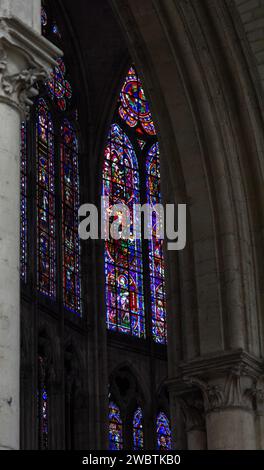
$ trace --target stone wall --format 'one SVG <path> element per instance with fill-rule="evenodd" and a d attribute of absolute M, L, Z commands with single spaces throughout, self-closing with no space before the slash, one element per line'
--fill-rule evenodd
<path fill-rule="evenodd" d="M 234 0 L 241 16 L 242 21 L 244 25 L 247 36 L 255 56 L 257 63 L 262 83 L 264 84 L 264 0 Z"/>

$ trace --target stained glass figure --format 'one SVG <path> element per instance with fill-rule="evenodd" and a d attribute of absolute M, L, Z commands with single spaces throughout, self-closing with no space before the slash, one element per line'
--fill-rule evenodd
<path fill-rule="evenodd" d="M 133 448 L 135 451 L 144 449 L 144 445 L 143 424 L 143 418 L 142 409 L 138 408 L 134 414 L 133 423 Z"/>
<path fill-rule="evenodd" d="M 38 375 L 38 430 L 39 446 L 39 450 L 48 450 L 49 431 L 48 414 L 48 398 L 46 378 L 46 362 L 43 357 L 39 356 L 39 361 L 38 368 L 39 366 Z"/>
<path fill-rule="evenodd" d="M 62 204 L 62 232 L 63 254 L 63 295 L 65 307 L 75 313 L 81 314 L 80 260 L 80 241 L 78 233 L 78 212 L 80 203 L 79 198 L 79 180 L 78 157 L 78 143 L 76 133 L 71 123 L 66 118 L 61 128 L 61 182 Z"/>
<path fill-rule="evenodd" d="M 156 132 L 151 113 L 150 108 L 143 89 L 141 81 L 134 67 L 131 67 L 125 80 L 120 97 L 119 116 L 125 121 L 127 125 L 133 128 L 136 127 L 139 134 L 146 133 L 151 136 L 155 136 Z"/>
<path fill-rule="evenodd" d="M 109 405 L 109 450 L 115 451 L 122 450 L 123 448 L 123 428 L 122 421 L 119 408 L 118 407 L 114 402 L 110 402 Z"/>
<path fill-rule="evenodd" d="M 157 237 L 156 228 L 156 216 L 153 214 L 152 227 L 152 239 L 149 243 L 149 264 L 150 274 L 151 296 L 152 324 L 152 332 L 155 342 L 162 344 L 166 344 L 167 338 L 166 311 L 165 280 L 164 265 L 163 241 Z M 146 163 L 147 183 L 147 202 L 152 205 L 161 204 L 160 179 L 160 159 L 159 144 L 155 143 L 151 148 L 148 154 Z"/>
<path fill-rule="evenodd" d="M 125 203 L 130 210 L 131 216 L 130 236 L 128 240 L 121 238 L 117 240 L 111 239 L 106 242 L 105 259 L 106 293 L 107 317 L 107 325 L 109 329 L 141 338 L 145 336 L 144 302 L 143 291 L 143 279 L 142 246 L 140 239 L 133 239 L 134 222 L 133 215 L 133 205 L 140 203 L 139 184 L 139 172 L 137 158 L 132 145 L 127 136 L 117 124 L 113 124 L 108 137 L 108 142 L 105 151 L 105 158 L 103 174 L 103 195 L 109 197 L 110 208 L 115 205 Z"/>
<path fill-rule="evenodd" d="M 20 266 L 21 280 L 25 282 L 27 281 L 27 252 L 28 234 L 27 211 L 27 188 L 28 184 L 27 175 L 27 127 L 25 121 L 21 125 L 21 195 L 20 230 L 20 238 L 21 242 L 20 251 Z"/>
<path fill-rule="evenodd" d="M 37 280 L 38 288 L 41 293 L 53 298 L 56 296 L 56 244 L 55 239 L 56 233 L 55 210 L 55 181 L 54 158 L 54 132 L 52 119 L 46 102 L 41 98 L 38 102 L 36 109 L 37 113 L 36 124 L 36 140 L 37 174 L 37 227 L 38 271 Z"/>
<path fill-rule="evenodd" d="M 160 450 L 171 450 L 171 433 L 169 421 L 165 413 L 162 412 L 158 414 L 157 421 L 157 449 Z"/>

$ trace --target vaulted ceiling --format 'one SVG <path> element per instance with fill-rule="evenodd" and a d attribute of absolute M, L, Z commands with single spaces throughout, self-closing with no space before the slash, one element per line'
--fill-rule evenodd
<path fill-rule="evenodd" d="M 59 0 L 65 13 L 65 18 L 71 31 L 72 41 L 75 42 L 75 51 L 78 50 L 79 60 L 83 68 L 83 77 L 89 102 L 90 114 L 90 118 L 96 127 L 97 125 L 108 104 L 112 100 L 113 94 L 118 92 L 118 86 L 129 62 L 129 55 L 123 34 L 114 13 L 108 0 L 68 0 Z M 78 85 L 83 86 L 80 77 L 75 77 L 75 81 Z M 71 63 L 77 60 L 72 56 Z"/>

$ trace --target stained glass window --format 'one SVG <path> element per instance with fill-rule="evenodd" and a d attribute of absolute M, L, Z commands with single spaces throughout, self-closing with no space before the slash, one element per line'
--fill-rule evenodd
<path fill-rule="evenodd" d="M 152 224 L 153 234 L 152 239 L 149 243 L 149 257 L 150 275 L 151 297 L 152 323 L 152 331 L 153 337 L 157 343 L 165 344 L 167 336 L 166 315 L 165 277 L 164 268 L 163 240 L 159 239 L 156 232 L 156 216 L 154 212 L 153 217 L 153 226 Z M 146 168 L 147 174 L 147 202 L 153 205 L 161 203 L 160 182 L 160 177 L 159 144 L 155 143 L 148 152 Z"/>
<path fill-rule="evenodd" d="M 73 93 L 71 84 L 67 76 L 67 71 L 65 61 L 61 58 L 57 58 L 57 65 L 53 69 L 50 76 L 46 83 L 47 89 L 51 99 L 58 107 L 60 111 L 65 111 L 67 107 L 67 104 L 70 104 Z M 59 27 L 56 21 L 47 12 L 47 7 L 42 6 L 42 10 L 41 19 L 43 35 L 53 42 L 62 49 L 63 47 L 62 35 Z"/>
<path fill-rule="evenodd" d="M 71 99 L 72 95 L 72 89 L 70 83 L 66 78 L 66 67 L 65 63 L 63 59 L 59 58 L 56 65 L 51 73 L 51 76 L 47 83 L 48 90 L 52 99 L 55 100 L 58 106 L 61 111 L 66 111 L 67 101 Z M 57 26 L 55 28 L 53 25 L 53 31 L 55 35 L 59 34 Z"/>
<path fill-rule="evenodd" d="M 78 143 L 75 130 L 69 121 L 65 119 L 61 128 L 61 180 L 62 202 L 62 232 L 63 254 L 63 294 L 65 307 L 76 313 L 81 313 L 80 272 L 80 241 L 78 233 L 79 186 L 78 155 Z"/>
<path fill-rule="evenodd" d="M 134 414 L 133 423 L 133 448 L 135 451 L 144 449 L 144 445 L 143 424 L 143 418 L 142 409 L 138 408 Z"/>
<path fill-rule="evenodd" d="M 120 117 L 125 121 L 127 125 L 133 128 L 137 126 L 139 134 L 144 134 L 145 133 L 152 136 L 156 135 L 156 132 L 151 113 L 148 100 L 146 98 L 141 81 L 134 67 L 131 67 L 125 80 L 121 93 L 119 111 Z"/>
<path fill-rule="evenodd" d="M 26 280 L 28 234 L 27 207 L 27 189 L 33 181 L 28 182 L 27 168 L 29 153 L 36 158 L 37 174 L 37 188 L 36 192 L 37 214 L 37 287 L 40 292 L 53 300 L 58 298 L 57 280 L 62 285 L 64 307 L 78 315 L 81 315 L 80 244 L 78 233 L 78 213 L 80 202 L 79 198 L 78 143 L 77 133 L 72 123 L 78 122 L 78 115 L 70 82 L 64 60 L 58 57 L 57 64 L 45 84 L 39 82 L 39 90 L 40 98 L 36 99 L 32 114 L 33 126 L 22 123 L 21 134 L 21 279 Z M 62 36 L 57 22 L 53 17 L 50 3 L 43 2 L 41 15 L 42 31 L 44 35 L 62 49 Z M 34 138 L 27 135 L 34 126 Z M 61 258 L 61 265 L 57 264 Z M 59 256 L 56 249 L 60 251 Z"/>
<path fill-rule="evenodd" d="M 28 187 L 27 173 L 27 127 L 24 121 L 21 126 L 21 200 L 20 233 L 20 237 L 21 243 L 20 252 L 21 278 L 25 283 L 27 279 L 27 251 L 28 235 L 27 212 L 27 185 Z"/>
<path fill-rule="evenodd" d="M 54 156 L 54 131 L 52 119 L 46 102 L 41 98 L 38 102 L 37 108 L 36 131 L 36 145 L 37 167 L 37 226 L 38 260 L 38 288 L 41 293 L 55 299 L 56 291 L 56 244 L 55 240 L 56 234 L 55 207 L 55 179 Z"/>
<path fill-rule="evenodd" d="M 142 247 L 141 240 L 133 240 L 132 236 L 133 230 L 133 217 L 131 217 L 131 238 L 127 240 L 123 239 L 117 240 L 111 239 L 106 242 L 105 260 L 106 282 L 107 324 L 109 329 L 139 337 L 145 337 L 143 282 Z M 105 159 L 103 175 L 103 195 L 109 197 L 110 207 L 124 202 L 131 210 L 132 215 L 133 204 L 140 203 L 139 184 L 139 172 L 137 158 L 132 145 L 125 133 L 118 125 L 114 124 L 111 128 L 108 138 L 108 143 L 105 152 Z"/>
<path fill-rule="evenodd" d="M 166 344 L 167 338 L 163 242 L 156 237 L 155 217 L 153 217 L 153 237 L 146 246 L 141 239 L 137 240 L 132 238 L 133 229 L 135 224 L 133 209 L 133 204 L 161 204 L 160 181 L 159 152 L 158 139 L 149 104 L 136 69 L 132 66 L 129 70 L 122 87 L 105 151 L 105 155 L 103 175 L 103 195 L 110 197 L 110 208 L 116 204 L 124 203 L 129 207 L 131 214 L 131 236 L 129 240 L 110 240 L 106 242 L 105 263 L 107 326 L 109 330 L 125 333 L 141 338 L 146 338 L 145 319 L 147 315 L 152 318 L 152 335 L 155 342 L 161 344 Z M 148 303 L 144 297 L 144 290 L 148 292 Z"/>
<path fill-rule="evenodd" d="M 122 421 L 119 408 L 118 407 L 114 402 L 110 402 L 109 405 L 109 449 L 113 451 L 123 450 L 123 430 Z"/>
<path fill-rule="evenodd" d="M 43 357 L 39 356 L 38 387 L 38 419 L 39 427 L 38 431 L 39 445 L 39 450 L 48 450 L 49 427 L 48 420 L 48 396 L 46 378 L 46 362 Z"/>
<path fill-rule="evenodd" d="M 160 412 L 157 418 L 157 449 L 160 450 L 171 450 L 171 433 L 169 421 L 165 413 L 161 412 Z"/>

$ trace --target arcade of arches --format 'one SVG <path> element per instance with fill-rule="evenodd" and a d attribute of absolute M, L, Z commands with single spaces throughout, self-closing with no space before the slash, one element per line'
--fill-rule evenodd
<path fill-rule="evenodd" d="M 263 292 L 264 156 L 263 108 L 264 0 L 74 0 L 2 0 L 0 4 L 0 243 L 0 449 L 190 449 L 264 449 L 264 296 Z M 172 204 L 187 204 L 187 245 L 183 251 L 169 251 L 157 242 L 106 245 L 102 240 L 80 241 L 78 235 L 78 207 L 85 202 L 99 206 L 102 191 L 115 201 L 154 200 Z"/>

